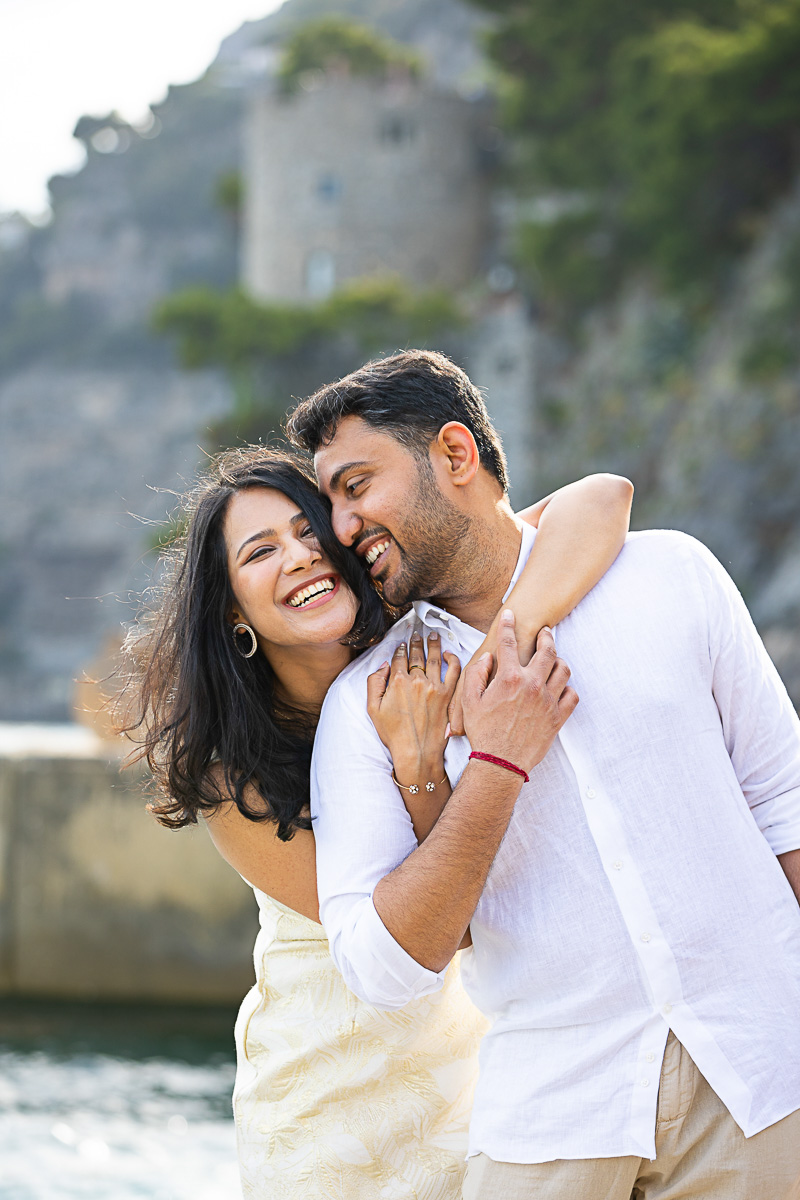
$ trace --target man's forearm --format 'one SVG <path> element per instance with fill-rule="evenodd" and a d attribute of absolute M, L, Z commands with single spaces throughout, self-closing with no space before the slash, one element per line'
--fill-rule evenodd
<path fill-rule="evenodd" d="M 777 856 L 798 901 L 800 904 L 800 848 Z"/>
<path fill-rule="evenodd" d="M 474 912 L 513 811 L 522 781 L 516 776 L 492 765 L 473 760 L 469 763 L 434 828 L 425 841 L 375 887 L 372 901 L 384 925 L 395 939 L 418 964 L 438 973 L 446 966 L 459 947 Z"/>

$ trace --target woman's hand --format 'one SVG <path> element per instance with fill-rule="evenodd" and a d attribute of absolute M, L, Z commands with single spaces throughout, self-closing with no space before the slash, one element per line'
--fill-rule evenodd
<path fill-rule="evenodd" d="M 419 634 L 414 633 L 407 649 L 405 642 L 399 644 L 390 663 L 385 663 L 368 678 L 368 712 L 382 741 L 392 756 L 396 780 L 412 820 L 418 841 L 424 840 L 438 817 L 450 793 L 450 787 L 445 775 L 444 764 L 448 710 L 461 670 L 458 658 L 450 652 L 442 654 L 440 636 L 433 632 L 429 637 L 426 657 L 424 642 Z M 446 664 L 444 680 L 441 674 L 443 657 Z M 435 784 L 433 792 L 425 789 L 428 782 Z M 411 785 L 420 789 L 415 794 L 410 791 Z"/>
<path fill-rule="evenodd" d="M 538 534 L 526 566 L 504 605 L 515 613 L 518 646 L 521 665 L 528 665 L 540 629 L 555 625 L 564 619 L 612 565 L 624 543 L 629 526 L 633 487 L 629 480 L 614 475 L 598 473 L 568 485 L 516 515 L 538 528 Z M 463 675 L 450 706 L 451 733 L 456 736 L 464 733 L 462 705 Z M 468 666 L 489 650 L 496 657 L 499 622 L 499 613 Z"/>

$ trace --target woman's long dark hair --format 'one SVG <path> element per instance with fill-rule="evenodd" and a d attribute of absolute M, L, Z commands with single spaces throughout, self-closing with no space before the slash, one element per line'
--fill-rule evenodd
<path fill-rule="evenodd" d="M 354 593 L 360 605 L 347 644 L 363 648 L 382 637 L 390 616 L 355 555 L 338 542 L 331 527 L 329 503 L 319 495 L 310 465 L 298 455 L 253 445 L 217 455 L 199 486 L 184 498 L 185 535 L 162 556 L 162 582 L 150 591 L 148 602 L 126 641 L 127 680 L 120 699 L 121 728 L 139 744 L 130 759 L 146 761 L 154 777 L 158 795 L 150 808 L 161 824 L 175 829 L 197 821 L 198 812 L 211 812 L 223 801 L 233 800 L 243 815 L 252 821 L 274 820 L 280 840 L 289 840 L 296 829 L 308 829 L 309 769 L 316 718 L 277 700 L 272 669 L 261 652 L 246 660 L 237 650 L 228 617 L 234 605 L 222 526 L 231 496 L 244 489 L 263 487 L 277 490 L 295 502 L 307 518 L 325 557 Z M 262 803 L 246 803 L 245 792 L 253 788 Z"/>

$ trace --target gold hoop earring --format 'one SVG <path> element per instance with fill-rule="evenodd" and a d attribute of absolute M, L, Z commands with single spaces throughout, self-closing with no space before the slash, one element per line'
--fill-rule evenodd
<path fill-rule="evenodd" d="M 248 659 L 254 655 L 258 648 L 257 640 L 254 631 L 249 625 L 240 622 L 233 627 L 233 636 L 234 644 L 238 654 L 243 658 Z M 248 652 L 244 652 L 240 649 L 237 638 L 240 633 L 248 633 L 251 639 L 251 647 Z"/>

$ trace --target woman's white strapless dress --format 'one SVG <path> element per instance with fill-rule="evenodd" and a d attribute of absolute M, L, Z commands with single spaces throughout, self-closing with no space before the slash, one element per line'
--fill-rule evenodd
<path fill-rule="evenodd" d="M 477 1049 L 487 1023 L 464 994 L 454 962 L 441 991 L 394 1012 L 379 1011 L 361 1002 L 346 986 L 333 963 L 322 927 L 256 890 L 261 926 L 254 951 L 256 982 L 242 1004 L 236 1024 L 237 1072 L 233 1101 L 243 1193 L 246 1200 L 459 1200 L 465 1164 L 466 1133 L 477 1069 Z"/>

